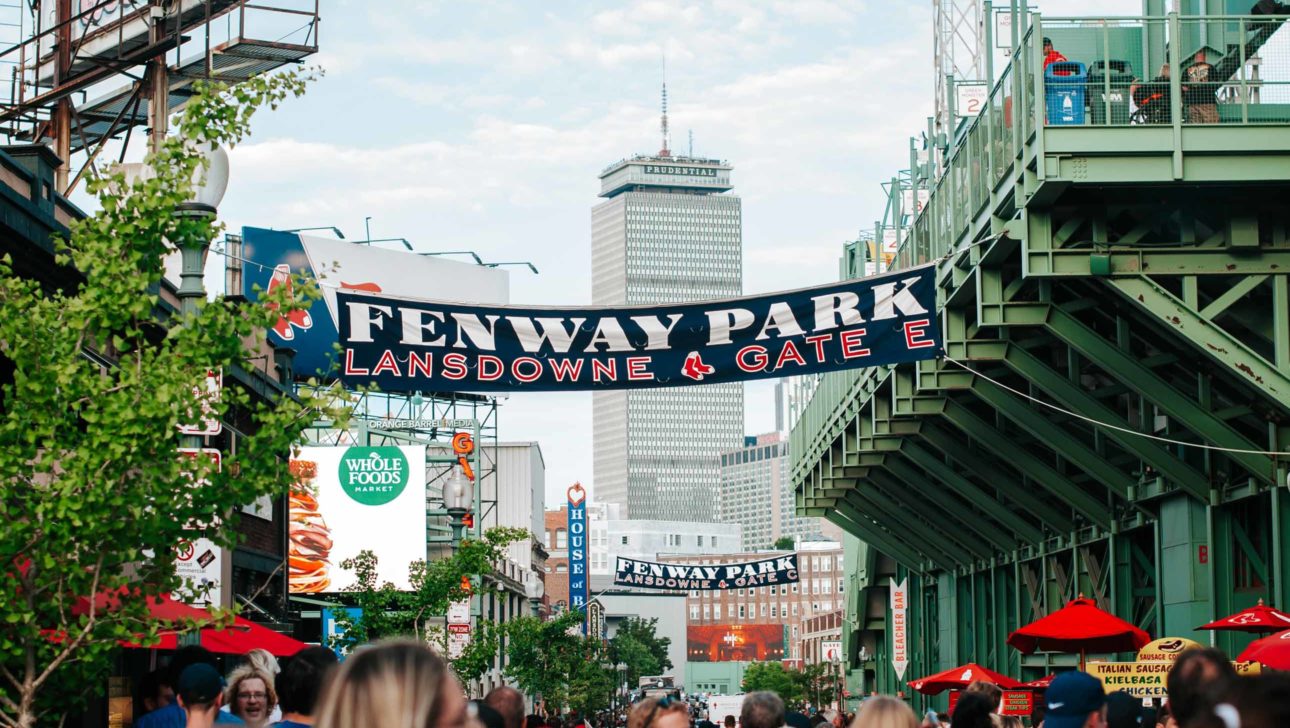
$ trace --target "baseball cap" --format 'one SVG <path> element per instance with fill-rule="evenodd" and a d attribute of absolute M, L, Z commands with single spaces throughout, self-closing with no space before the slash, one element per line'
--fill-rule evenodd
<path fill-rule="evenodd" d="M 1083 728 L 1089 714 L 1102 708 L 1108 701 L 1101 682 L 1087 673 L 1079 671 L 1064 672 L 1053 679 L 1045 694 L 1045 728 Z"/>
<path fill-rule="evenodd" d="M 223 689 L 223 682 L 221 676 L 212 666 L 202 663 L 197 663 L 187 667 L 183 670 L 175 687 L 176 692 L 186 705 L 207 704 L 213 702 Z"/>
<path fill-rule="evenodd" d="M 1123 691 L 1118 691 L 1107 695 L 1107 722 L 1108 728 L 1138 728 L 1142 725 L 1143 713 L 1141 700 Z"/>

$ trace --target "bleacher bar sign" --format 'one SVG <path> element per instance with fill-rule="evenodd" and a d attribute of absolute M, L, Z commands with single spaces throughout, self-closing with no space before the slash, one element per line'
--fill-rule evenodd
<path fill-rule="evenodd" d="M 430 302 L 349 291 L 337 292 L 343 380 L 352 385 L 375 384 L 385 391 L 512 391 L 597 390 L 679 386 L 789 376 L 930 359 L 941 351 L 941 334 L 935 311 L 934 267 L 923 267 L 790 292 L 699 303 L 607 309 L 581 308 L 526 308 Z"/>
<path fill-rule="evenodd" d="M 617 557 L 614 584 L 655 589 L 705 590 L 725 590 L 799 582 L 797 554 L 792 554 L 755 561 L 715 565 L 664 563 Z"/>

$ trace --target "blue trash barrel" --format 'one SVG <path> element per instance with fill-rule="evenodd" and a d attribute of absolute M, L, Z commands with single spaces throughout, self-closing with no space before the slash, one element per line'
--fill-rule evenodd
<path fill-rule="evenodd" d="M 1044 72 L 1044 81 L 1047 121 L 1048 125 L 1081 125 L 1085 123 L 1085 92 L 1087 81 L 1087 72 L 1084 63 L 1066 61 L 1049 64 Z"/>

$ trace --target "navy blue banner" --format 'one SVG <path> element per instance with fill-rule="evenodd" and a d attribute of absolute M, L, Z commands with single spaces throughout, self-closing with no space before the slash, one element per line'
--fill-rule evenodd
<path fill-rule="evenodd" d="M 690 590 L 729 590 L 799 582 L 797 553 L 755 561 L 713 565 L 705 565 L 686 563 L 664 563 L 617 557 L 614 584 L 644 588 Z"/>
<path fill-rule="evenodd" d="M 924 267 L 791 292 L 680 305 L 654 305 L 612 309 L 495 307 L 419 301 L 342 290 L 336 294 L 342 356 L 340 377 L 350 384 L 375 384 L 385 391 L 483 391 L 620 389 L 703 384 L 788 376 L 929 359 L 941 352 L 942 338 L 935 311 L 934 267 Z"/>
<path fill-rule="evenodd" d="M 569 584 L 569 609 L 574 610 L 584 610 L 582 628 L 583 635 L 587 634 L 587 616 L 585 612 L 589 595 L 586 546 L 587 531 L 586 510 L 586 492 L 578 482 L 567 490 L 567 545 Z"/>

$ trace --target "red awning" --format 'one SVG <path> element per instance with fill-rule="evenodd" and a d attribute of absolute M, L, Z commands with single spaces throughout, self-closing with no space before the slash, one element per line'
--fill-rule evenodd
<path fill-rule="evenodd" d="M 201 633 L 201 644 L 213 652 L 231 654 L 244 654 L 255 648 L 264 649 L 277 657 L 290 657 L 309 645 L 307 644 L 241 617 L 237 617 L 231 627 L 223 630 L 203 629 Z"/>
<path fill-rule="evenodd" d="M 1042 678 L 1032 681 L 1024 683 L 1020 686 L 1023 688 L 1029 688 L 1039 690 L 1044 690 L 1048 688 L 1053 680 L 1057 676 L 1054 674 L 1050 674 Z"/>
<path fill-rule="evenodd" d="M 1288 630 L 1253 641 L 1236 659 L 1242 662 L 1257 662 L 1266 667 L 1278 670 L 1290 670 L 1290 630 Z"/>
<path fill-rule="evenodd" d="M 906 683 L 914 690 L 927 695 L 934 695 L 949 689 L 963 689 L 977 680 L 995 684 L 1004 689 L 1015 689 L 1020 687 L 1020 682 L 973 663 L 969 663 L 944 672 L 912 681 Z"/>
<path fill-rule="evenodd" d="M 1256 605 L 1231 615 L 1198 627 L 1197 629 L 1210 630 L 1224 630 L 1250 632 L 1275 632 L 1290 629 L 1290 614 L 1265 606 L 1261 598 Z"/>
<path fill-rule="evenodd" d="M 1148 634 L 1134 625 L 1098 608 L 1093 600 L 1081 597 L 1070 602 L 1064 607 L 1011 633 L 1006 642 L 1024 654 L 1040 651 L 1075 653 L 1136 651 L 1152 641 Z"/>
<path fill-rule="evenodd" d="M 207 610 L 194 608 L 176 599 L 169 593 L 144 598 L 152 619 L 172 623 L 187 620 L 205 623 L 213 622 L 214 618 Z M 131 593 L 128 586 L 119 589 L 99 592 L 94 598 L 92 603 L 96 612 L 103 613 L 119 609 L 123 598 Z M 89 612 L 91 601 L 87 598 L 80 598 L 73 607 L 72 613 L 78 616 Z M 136 589 L 132 595 L 138 598 L 140 594 Z"/>

